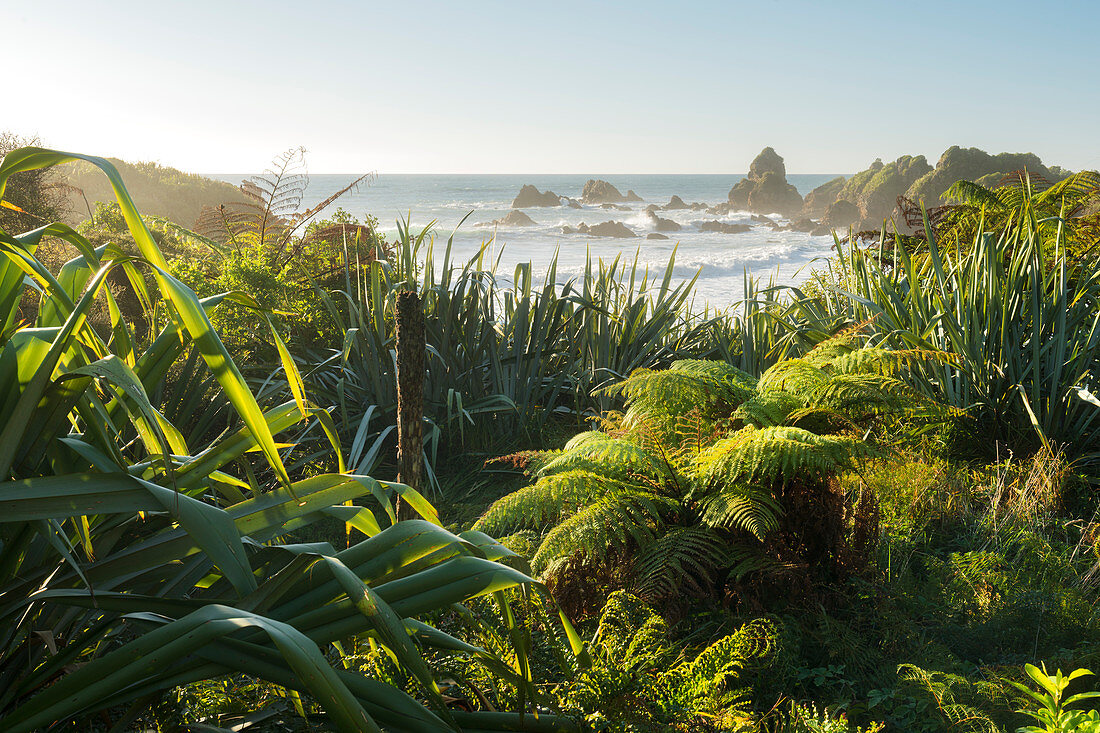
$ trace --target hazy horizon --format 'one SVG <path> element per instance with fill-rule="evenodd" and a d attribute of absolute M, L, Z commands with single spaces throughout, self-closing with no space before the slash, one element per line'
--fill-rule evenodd
<path fill-rule="evenodd" d="M 148 4 L 125 0 L 107 5 L 53 0 L 48 16 L 26 3 L 5 4 L 7 55 L 26 62 L 7 75 L 0 129 L 41 137 L 49 146 L 213 174 L 263 169 L 275 154 L 304 145 L 312 172 L 375 171 L 385 174 L 562 174 L 585 169 L 608 176 L 628 173 L 738 175 L 765 145 L 775 148 L 791 173 L 865 169 L 874 159 L 923 154 L 932 164 L 951 145 L 1039 155 L 1046 165 L 1100 169 L 1100 147 L 1092 122 L 1100 116 L 1100 95 L 1091 77 L 1098 56 L 1093 37 L 1100 6 L 1074 0 L 1041 10 L 1022 2 L 923 3 L 919 10 L 864 0 L 827 4 L 801 0 L 734 2 L 520 5 L 492 1 L 458 5 L 440 2 L 372 3 L 312 2 Z"/>

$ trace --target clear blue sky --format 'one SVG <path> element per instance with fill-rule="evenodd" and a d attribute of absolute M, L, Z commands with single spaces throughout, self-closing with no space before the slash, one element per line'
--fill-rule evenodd
<path fill-rule="evenodd" d="M 852 172 L 879 158 L 924 153 L 932 162 L 951 144 L 1040 154 L 1044 161 L 1076 169 L 1100 167 L 1100 2 L 867 2 L 780 0 L 748 2 L 499 2 L 177 1 L 0 0 L 4 64 L 0 128 L 41 136 L 50 146 L 164 163 L 197 172 L 243 172 L 261 169 L 277 151 L 304 144 L 314 172 L 740 173 L 764 145 L 776 147 L 791 172 Z"/>

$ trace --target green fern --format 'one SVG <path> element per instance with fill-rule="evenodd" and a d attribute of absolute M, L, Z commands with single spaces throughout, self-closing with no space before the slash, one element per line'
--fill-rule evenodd
<path fill-rule="evenodd" d="M 668 516 L 676 513 L 680 507 L 678 500 L 643 491 L 623 491 L 607 494 L 561 522 L 549 532 L 531 562 L 534 572 L 542 572 L 553 561 L 578 552 L 604 557 L 616 549 L 625 549 L 632 545 L 643 546 L 652 541 Z"/>
<path fill-rule="evenodd" d="M 641 598 L 654 599 L 672 597 L 683 587 L 699 594 L 704 594 L 716 571 L 726 567 L 729 553 L 728 539 L 710 527 L 704 526 L 674 527 L 640 550 L 634 561 L 633 570 L 635 591 Z"/>
<path fill-rule="evenodd" d="M 714 486 L 728 486 L 740 482 L 777 481 L 786 476 L 798 476 L 817 479 L 852 468 L 856 461 L 874 456 L 878 451 L 860 439 L 845 436 L 819 435 L 797 427 L 769 427 L 758 429 L 752 426 L 747 426 L 726 439 L 720 440 L 701 454 L 696 465 L 705 483 Z"/>
<path fill-rule="evenodd" d="M 587 470 L 599 473 L 609 478 L 624 479 L 645 477 L 658 482 L 672 477 L 668 464 L 638 444 L 622 438 L 616 438 L 597 431 L 590 431 L 577 436 L 570 441 L 562 452 L 544 465 L 538 472 L 539 477 L 574 470 Z"/>
<path fill-rule="evenodd" d="M 560 452 L 540 460 L 535 483 L 494 503 L 474 528 L 495 533 L 528 530 L 544 533 L 532 558 L 532 568 L 547 577 L 577 565 L 570 558 L 621 570 L 624 583 L 648 598 L 707 593 L 719 577 L 738 577 L 781 565 L 771 543 L 783 540 L 808 563 L 837 552 L 832 528 L 845 521 L 841 514 L 821 524 L 820 537 L 802 538 L 805 508 L 830 495 L 830 481 L 880 453 L 865 437 L 874 420 L 927 408 L 901 378 L 922 361 L 941 359 L 935 352 L 897 351 L 860 346 L 859 324 L 829 340 L 803 358 L 783 361 L 768 369 L 758 380 L 721 361 L 680 360 L 664 371 L 640 370 L 606 391 L 625 398 L 625 414 L 604 420 L 609 431 L 592 430 L 573 437 Z M 786 520 L 780 496 L 790 498 L 792 484 L 801 492 L 802 519 Z"/>
<path fill-rule="evenodd" d="M 588 505 L 610 492 L 644 489 L 587 470 L 573 469 L 541 477 L 533 484 L 504 497 L 492 505 L 482 517 L 474 524 L 473 529 L 493 534 L 513 532 L 524 529 L 538 530 L 549 524 L 559 522 L 580 508 Z"/>

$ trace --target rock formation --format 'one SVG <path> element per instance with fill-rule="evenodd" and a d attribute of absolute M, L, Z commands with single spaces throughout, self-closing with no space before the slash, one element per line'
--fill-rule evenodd
<path fill-rule="evenodd" d="M 837 230 L 844 230 L 860 221 L 861 215 L 859 207 L 848 201 L 842 199 L 836 201 L 827 207 L 821 219 L 821 225 L 826 231 Z"/>
<path fill-rule="evenodd" d="M 642 202 L 644 201 L 633 189 L 629 189 L 623 199 L 624 201 L 629 202 Z"/>
<path fill-rule="evenodd" d="M 610 203 L 604 203 L 600 204 L 600 208 L 607 210 L 631 211 L 631 207 L 618 204 Z"/>
<path fill-rule="evenodd" d="M 892 218 L 895 210 L 897 197 L 904 194 L 909 187 L 932 169 L 923 156 L 902 156 L 893 162 L 885 165 L 879 158 L 867 169 L 856 174 L 848 180 L 838 194 L 837 200 L 849 201 L 859 208 L 860 213 L 858 229 L 880 229 L 885 221 Z"/>
<path fill-rule="evenodd" d="M 477 226 L 503 226 L 507 227 L 526 226 L 536 225 L 536 222 L 524 212 L 519 210 L 512 210 L 503 217 L 492 221 L 480 224 Z"/>
<path fill-rule="evenodd" d="M 695 202 L 689 204 L 683 201 L 681 197 L 677 195 L 673 195 L 670 199 L 669 203 L 657 208 L 668 211 L 677 210 L 707 210 L 707 206 L 705 203 Z"/>
<path fill-rule="evenodd" d="M 771 147 L 767 147 L 752 161 L 748 176 L 733 186 L 728 195 L 730 208 L 736 210 L 745 210 L 763 213 L 775 212 L 787 217 L 795 215 L 801 210 L 803 202 L 795 187 L 786 181 L 784 161 Z"/>
<path fill-rule="evenodd" d="M 577 228 L 566 226 L 562 227 L 562 233 L 567 234 L 586 234 L 592 236 L 623 238 L 632 238 L 638 236 L 623 223 L 616 221 L 609 221 L 590 226 L 582 222 Z"/>
<path fill-rule="evenodd" d="M 667 240 L 670 238 L 663 234 L 652 232 L 647 235 L 646 239 L 651 240 Z"/>
<path fill-rule="evenodd" d="M 762 224 L 774 230 L 779 229 L 780 225 L 774 220 L 766 216 L 757 214 L 753 214 L 751 217 L 751 221 L 755 223 Z"/>
<path fill-rule="evenodd" d="M 633 191 L 629 191 L 627 197 L 620 193 L 616 187 L 604 180 L 594 180 L 590 179 L 584 185 L 582 192 L 581 201 L 586 204 L 619 203 L 627 201 L 642 201 Z M 628 197 L 633 194 L 633 198 Z"/>
<path fill-rule="evenodd" d="M 647 211 L 647 219 L 651 225 L 655 228 L 657 232 L 675 232 L 680 231 L 681 227 L 678 223 L 672 220 L 659 217 L 654 211 Z"/>
<path fill-rule="evenodd" d="M 828 206 L 838 200 L 838 196 L 845 184 L 846 180 L 843 176 L 839 176 L 815 188 L 806 195 L 800 216 L 806 218 L 818 219 L 823 216 Z"/>
<path fill-rule="evenodd" d="M 706 221 L 699 224 L 699 230 L 703 232 L 715 232 L 729 234 L 734 234 L 747 232 L 751 230 L 751 225 L 738 223 L 736 224 L 717 221 Z"/>
<path fill-rule="evenodd" d="M 1052 182 L 1066 178 L 1067 172 L 1059 168 L 1049 168 L 1043 165 L 1039 157 L 1031 153 L 1003 153 L 992 155 L 976 148 L 963 148 L 952 146 L 943 153 L 935 167 L 910 185 L 905 193 L 906 197 L 929 208 L 943 204 L 942 194 L 959 180 L 968 180 L 987 186 L 997 186 L 1006 174 L 1025 169 Z"/>
<path fill-rule="evenodd" d="M 541 192 L 533 185 L 528 184 L 523 186 L 518 194 L 512 202 L 512 209 L 535 207 L 561 206 L 561 197 L 551 191 Z"/>

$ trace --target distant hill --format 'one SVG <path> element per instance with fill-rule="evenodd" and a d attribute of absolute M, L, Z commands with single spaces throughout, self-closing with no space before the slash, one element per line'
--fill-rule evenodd
<path fill-rule="evenodd" d="M 129 163 L 118 159 L 109 158 L 119 171 L 138 208 L 143 214 L 165 217 L 185 227 L 193 227 L 203 207 L 223 203 L 248 201 L 238 188 L 232 185 L 150 162 Z M 69 208 L 76 223 L 88 217 L 88 206 L 94 207 L 96 201 L 115 202 L 115 196 L 105 176 L 90 163 L 79 162 L 66 165 L 60 170 L 66 183 L 84 192 L 83 198 L 77 191 L 70 192 Z"/>

